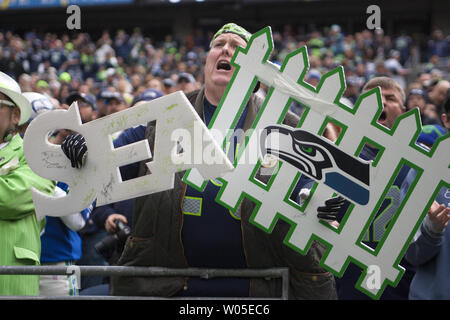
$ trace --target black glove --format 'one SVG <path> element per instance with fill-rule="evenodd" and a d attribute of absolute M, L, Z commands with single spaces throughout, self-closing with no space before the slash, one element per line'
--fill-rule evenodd
<path fill-rule="evenodd" d="M 342 196 L 338 196 L 338 197 L 331 198 L 325 201 L 325 206 L 318 207 L 317 212 L 318 212 L 317 217 L 322 220 L 329 221 L 333 221 L 337 220 L 337 215 L 342 206 L 345 204 L 345 200 Z"/>
<path fill-rule="evenodd" d="M 87 154 L 87 147 L 86 142 L 84 138 L 81 134 L 72 134 L 67 136 L 61 145 L 61 147 L 64 153 L 70 160 L 73 168 L 82 168 L 86 160 Z"/>

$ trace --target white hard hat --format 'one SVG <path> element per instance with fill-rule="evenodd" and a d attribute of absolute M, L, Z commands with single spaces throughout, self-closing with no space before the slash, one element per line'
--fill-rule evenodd
<path fill-rule="evenodd" d="M 30 121 L 34 119 L 40 114 L 49 111 L 56 109 L 48 97 L 42 94 L 34 92 L 24 92 L 23 95 L 30 102 L 32 111 L 32 114 L 29 119 Z"/>
<path fill-rule="evenodd" d="M 20 110 L 20 119 L 18 124 L 21 125 L 25 123 L 30 117 L 32 113 L 32 109 L 29 101 L 21 94 L 21 90 L 19 84 L 12 78 L 6 74 L 0 71 L 0 92 L 4 94 L 10 98 L 16 105 Z"/>

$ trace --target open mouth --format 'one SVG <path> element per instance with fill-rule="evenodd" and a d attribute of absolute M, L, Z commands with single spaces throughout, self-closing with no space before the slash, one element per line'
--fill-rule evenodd
<path fill-rule="evenodd" d="M 223 70 L 230 71 L 231 69 L 231 65 L 228 61 L 222 60 L 217 63 L 217 70 Z"/>
<path fill-rule="evenodd" d="M 380 116 L 379 119 L 379 121 L 383 121 L 386 120 L 386 113 L 387 112 L 383 111 Z"/>

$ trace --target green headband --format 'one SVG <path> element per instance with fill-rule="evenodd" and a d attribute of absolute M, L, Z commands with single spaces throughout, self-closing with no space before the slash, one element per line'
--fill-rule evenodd
<path fill-rule="evenodd" d="M 245 40 L 247 43 L 251 37 L 251 33 L 250 33 L 246 30 L 240 26 L 234 23 L 229 23 L 227 24 L 226 24 L 220 29 L 215 33 L 210 43 L 210 47 L 211 47 L 214 40 L 220 35 L 226 33 L 233 33 L 239 36 Z"/>

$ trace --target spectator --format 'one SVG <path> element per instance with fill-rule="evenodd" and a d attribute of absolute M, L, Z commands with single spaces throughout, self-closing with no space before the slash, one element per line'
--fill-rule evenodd
<path fill-rule="evenodd" d="M 24 73 L 19 77 L 19 81 L 18 81 L 21 88 L 22 92 L 25 92 L 32 91 L 32 87 L 31 80 L 32 80 L 30 75 Z"/>
<path fill-rule="evenodd" d="M 73 102 L 77 102 L 82 122 L 82 123 L 86 123 L 92 120 L 96 117 L 95 112 L 96 114 L 96 107 L 95 98 L 91 95 L 84 93 L 72 92 L 67 98 L 65 102 L 68 106 L 71 106 Z"/>
<path fill-rule="evenodd" d="M 98 118 L 126 109 L 128 107 L 125 100 L 121 94 L 117 92 L 110 90 L 102 90 L 97 98 L 98 114 Z"/>
<path fill-rule="evenodd" d="M 87 44 L 82 47 L 81 52 L 80 61 L 81 59 L 81 67 L 83 75 L 83 80 L 86 80 L 88 78 L 93 78 L 97 72 L 98 70 L 98 64 L 96 60 L 95 61 L 94 50 L 94 45 L 92 44 Z"/>
<path fill-rule="evenodd" d="M 0 156 L 1 160 L 0 191 L 2 195 L 0 199 L 0 240 L 1 246 L 0 265 L 27 266 L 36 266 L 40 264 L 41 245 L 40 240 L 40 234 L 43 224 L 37 221 L 30 190 L 32 186 L 49 195 L 54 193 L 54 182 L 41 178 L 30 169 L 25 159 L 22 147 L 22 139 L 17 132 L 17 127 L 24 124 L 29 118 L 32 112 L 31 106 L 27 99 L 22 95 L 18 83 L 4 73 L 0 71 Z M 39 275 L 0 275 L 0 295 L 39 295 Z"/>
<path fill-rule="evenodd" d="M 431 123 L 434 123 L 439 125 L 443 124 L 440 122 L 439 113 L 437 107 L 433 104 L 427 103 L 424 109 L 424 115 L 430 119 L 433 119 L 429 122 Z"/>
<path fill-rule="evenodd" d="M 381 59 L 377 59 L 375 62 L 375 76 L 378 77 L 389 77 L 391 74 L 389 70 L 390 69 L 387 69 L 385 62 Z"/>
<path fill-rule="evenodd" d="M 444 106 L 444 111 L 441 115 L 441 119 L 445 129 L 448 131 L 446 132 L 450 132 L 450 89 L 447 90 L 447 95 L 446 102 Z"/>
<path fill-rule="evenodd" d="M 439 56 L 436 54 L 435 54 L 431 56 L 428 63 L 425 66 L 425 72 L 429 73 L 437 68 L 439 64 Z"/>
<path fill-rule="evenodd" d="M 444 185 L 439 192 L 431 208 L 426 215 L 406 253 L 405 257 L 410 263 L 416 267 L 416 273 L 412 279 L 409 300 L 450 300 L 450 282 L 448 278 L 448 271 L 450 267 L 450 229 L 447 224 L 450 218 L 450 189 Z M 437 138 L 446 132 L 437 128 L 433 128 L 429 130 L 425 126 L 423 131 L 419 137 L 418 142 L 421 142 L 431 148 Z M 409 173 L 401 189 L 402 196 L 405 195 L 417 173 L 413 171 Z M 442 118 L 448 132 L 450 125 L 447 120 L 450 115 L 450 100 L 447 98 L 446 108 Z"/>
<path fill-rule="evenodd" d="M 315 88 L 316 88 L 321 78 L 321 74 L 318 70 L 314 69 L 311 69 L 308 73 L 306 77 L 306 82 L 313 86 Z"/>
<path fill-rule="evenodd" d="M 60 70 L 64 70 L 66 72 L 70 75 L 71 79 L 75 79 L 79 81 L 83 79 L 82 68 L 79 52 L 77 50 L 73 50 L 73 44 L 69 42 L 66 46 L 68 54 L 67 55 L 67 60 L 61 65 Z M 75 90 L 78 88 L 72 88 Z"/>
<path fill-rule="evenodd" d="M 17 51 L 13 50 L 10 53 L 9 58 L 5 59 L 3 62 L 3 69 L 5 73 L 14 78 L 16 78 L 22 74 L 26 72 L 24 68 Z"/>
<path fill-rule="evenodd" d="M 195 90 L 195 81 L 194 77 L 191 74 L 183 72 L 178 75 L 176 90 L 180 90 L 184 92 L 185 93 L 191 92 L 191 91 Z"/>
<path fill-rule="evenodd" d="M 221 71 L 219 60 L 230 60 L 237 45 L 245 46 L 244 38 L 248 41 L 249 34 L 241 28 L 234 25 L 226 25 L 216 34 L 211 44 L 210 52 L 206 60 L 205 71 L 205 89 L 188 96 L 197 108 L 206 103 L 205 110 L 206 124 L 212 116 L 212 112 L 215 108 L 210 107 L 218 104 L 233 72 L 233 68 L 225 68 L 228 72 Z M 216 252 L 221 252 L 221 257 L 215 256 L 205 260 L 208 254 L 199 253 L 206 249 L 201 246 L 196 248 L 193 231 L 194 225 L 212 222 L 195 220 L 196 217 L 185 214 L 182 235 L 185 254 L 191 266 L 199 266 L 244 267 L 245 263 L 242 248 L 242 244 L 236 243 L 236 247 L 230 250 L 227 243 L 227 250 L 217 250 L 221 245 L 214 246 Z M 228 280 L 219 279 L 213 283 L 206 283 L 198 279 L 190 279 L 186 284 L 184 279 L 172 279 L 170 286 L 175 290 L 179 290 L 180 295 L 211 294 L 227 294 L 248 296 L 248 280 L 226 279 Z M 205 191 L 204 203 L 208 203 L 203 216 L 208 218 L 208 210 L 215 210 L 221 217 L 215 215 L 222 231 L 219 233 L 217 228 L 212 225 L 204 227 L 216 235 L 209 238 L 210 232 L 203 234 L 204 239 L 203 244 L 219 241 L 221 232 L 236 235 L 232 237 L 238 239 L 241 231 L 240 223 L 231 219 L 227 210 L 222 209 L 211 201 L 215 196 L 206 196 L 210 192 L 217 192 L 217 187 L 209 183 L 209 191 Z M 134 292 L 138 288 L 129 283 L 129 279 L 123 278 L 117 280 L 115 289 L 116 293 Z M 133 222 L 133 227 L 139 227 L 133 232 L 136 236 L 141 233 L 149 221 L 141 215 L 136 215 L 137 221 Z M 329 298 L 333 296 L 332 288 L 326 286 L 316 290 L 311 288 L 310 294 Z M 168 253 L 175 261 L 179 260 L 178 244 L 174 244 L 173 253 Z M 152 203 L 153 196 L 142 198 L 148 204 Z M 119 264 L 128 264 L 128 258 L 119 260 Z M 189 186 L 186 195 L 194 196 Z M 162 208 L 155 209 L 154 213 L 166 211 Z M 145 286 L 145 290 L 152 290 L 157 288 Z M 256 256 L 250 256 L 250 265 L 253 259 L 257 260 Z M 325 278 L 325 281 L 333 282 L 331 278 Z M 180 259 L 180 267 L 185 265 Z M 292 294 L 302 294 L 299 290 Z M 259 294 L 271 294 L 268 292 L 260 292 Z M 227 257 L 223 256 L 224 252 L 228 252 Z M 175 190 L 171 190 L 167 195 L 171 194 Z M 126 250 L 122 256 L 127 256 Z M 303 258 L 298 254 L 296 258 Z M 243 124 L 242 118 L 239 123 Z M 183 209 L 179 207 L 176 211 Z M 161 252 L 162 256 L 167 254 Z M 124 284 L 124 280 L 129 284 Z"/>
<path fill-rule="evenodd" d="M 67 59 L 67 56 L 65 51 L 63 47 L 63 43 L 61 40 L 57 39 L 54 44 L 54 46 L 49 52 L 49 59 L 51 66 L 57 69 L 59 69 Z"/>
<path fill-rule="evenodd" d="M 377 122 L 392 130 L 392 128 L 397 118 L 405 112 L 406 108 L 404 107 L 405 95 L 403 90 L 399 83 L 392 79 L 387 77 L 375 77 L 365 84 L 361 92 L 365 92 L 380 86 L 383 105 L 383 110 Z M 364 300 L 370 298 L 354 287 L 362 273 L 361 269 L 353 264 L 349 264 L 345 272 L 342 277 L 336 280 L 339 300 Z M 385 219 L 390 220 L 398 208 L 399 203 L 394 203 L 392 199 L 386 198 L 382 203 L 375 217 L 367 230 L 362 243 L 374 249 L 383 238 L 383 233 L 376 232 L 375 225 L 381 216 Z M 414 269 L 404 260 L 400 264 L 406 268 L 405 273 L 396 288 L 387 286 L 381 297 L 382 300 L 394 300 L 407 299 L 408 297 L 410 282 L 414 273 Z M 369 145 L 365 145 L 359 156 L 361 158 L 365 160 L 374 160 L 379 151 L 375 146 Z M 394 182 L 390 192 L 397 192 L 409 170 L 409 167 L 403 166 L 400 171 Z M 339 223 L 344 217 L 348 208 L 348 204 L 336 217 Z M 389 206 L 395 209 L 386 210 Z M 384 231 L 386 229 L 380 228 Z"/>
<path fill-rule="evenodd" d="M 132 107 L 137 105 L 142 102 L 151 101 L 160 97 L 163 96 L 163 92 L 162 92 L 159 90 L 152 88 L 150 88 L 146 90 L 141 94 L 135 97 L 132 102 L 130 107 Z"/>
<path fill-rule="evenodd" d="M 390 72 L 392 76 L 391 77 L 399 83 L 402 87 L 404 90 L 406 87 L 406 82 L 405 77 L 409 72 L 409 70 L 404 68 L 403 67 L 400 63 L 400 52 L 396 50 L 391 50 L 390 54 L 390 58 L 385 61 L 385 66 Z"/>
<path fill-rule="evenodd" d="M 360 82 L 358 78 L 354 76 L 352 76 L 347 78 L 347 86 L 346 91 L 345 91 L 343 96 L 349 100 L 352 104 L 353 105 L 355 104 L 360 92 Z"/>
<path fill-rule="evenodd" d="M 449 44 L 448 39 L 445 38 L 444 34 L 441 29 L 437 29 L 433 31 L 431 40 L 429 41 L 428 48 L 428 57 L 431 57 L 432 55 L 436 55 L 439 57 L 447 57 L 450 55 L 449 50 Z"/>
<path fill-rule="evenodd" d="M 446 80 L 442 80 L 438 82 L 428 94 L 430 102 L 435 105 L 438 109 L 439 114 L 443 113 L 443 105 L 446 100 L 447 94 L 447 92 L 450 87 L 450 82 Z"/>
<path fill-rule="evenodd" d="M 36 83 L 36 91 L 40 93 L 46 94 L 50 94 L 49 84 L 44 80 L 38 80 Z"/>
<path fill-rule="evenodd" d="M 147 265 L 173 267 L 187 267 L 186 259 L 190 266 L 207 267 L 253 268 L 286 265 L 302 269 L 291 272 L 291 297 L 316 298 L 328 299 L 336 297 L 333 276 L 320 268 L 318 263 L 325 250 L 315 241 L 306 257 L 284 247 L 279 237 L 285 232 L 280 230 L 274 231 L 269 239 L 266 233 L 249 223 L 249 217 L 255 204 L 244 201 L 240 211 L 241 220 L 232 218 L 228 209 L 217 204 L 214 200 L 219 189 L 214 183 L 208 183 L 204 192 L 200 193 L 187 185 L 185 198 L 180 175 L 177 177 L 176 188 L 142 197 L 135 204 L 135 214 L 133 218 L 132 237 L 128 239 L 118 265 Z M 118 277 L 113 279 L 114 294 L 126 295 L 130 294 L 159 295 L 166 296 L 175 294 L 182 295 L 192 295 L 275 296 L 279 293 L 270 281 L 262 279 L 216 279 L 205 281 L 201 279 L 187 279 L 180 277 L 164 278 L 144 278 Z M 189 93 L 187 97 L 197 110 L 203 110 L 200 114 L 207 124 L 211 119 L 215 109 L 222 97 L 234 71 L 230 61 L 237 46 L 245 46 L 250 36 L 246 30 L 234 24 L 227 24 L 218 31 L 211 42 L 211 48 L 206 59 L 205 68 L 205 86 L 201 90 Z M 180 216 L 178 212 L 183 212 L 183 203 L 194 197 L 203 198 L 202 214 L 198 216 L 186 214 Z M 254 110 L 263 101 L 253 95 L 236 128 L 245 128 L 244 123 L 252 123 L 254 119 L 245 121 L 248 109 Z M 300 119 L 288 111 L 286 122 L 295 126 Z M 246 234 L 246 255 L 244 251 L 242 233 Z M 155 131 L 151 124 L 148 129 L 148 134 Z M 250 280 L 254 286 L 250 287 Z M 136 242 L 139 237 L 142 241 Z"/>
<path fill-rule="evenodd" d="M 118 80 L 116 86 L 117 91 L 121 94 L 125 101 L 126 105 L 130 105 L 131 104 L 133 100 L 133 95 L 129 92 L 131 92 L 131 85 L 127 79 L 124 76 L 120 75 L 119 77 L 118 75 Z"/>
<path fill-rule="evenodd" d="M 126 62 L 128 59 L 132 48 L 129 41 L 129 37 L 125 32 L 124 30 L 119 30 L 116 35 L 114 42 L 114 48 L 117 53 L 118 56 L 123 58 Z"/>
<path fill-rule="evenodd" d="M 147 87 L 150 88 L 157 90 L 162 91 L 164 90 L 163 86 L 164 86 L 162 82 L 159 78 L 152 78 L 152 79 L 148 81 Z"/>
<path fill-rule="evenodd" d="M 163 80 L 163 84 L 164 86 L 163 90 L 164 94 L 169 94 L 174 92 L 178 89 L 176 89 L 176 84 L 172 79 L 168 78 L 167 78 Z"/>
<path fill-rule="evenodd" d="M 115 56 L 115 52 L 111 45 L 110 45 L 112 42 L 110 38 L 109 32 L 105 31 L 102 35 L 98 42 L 98 47 L 96 51 L 95 52 L 95 59 L 99 65 L 105 65 L 109 63 L 110 63 L 110 59 Z M 109 66 L 114 66 L 112 65 L 106 65 Z"/>
<path fill-rule="evenodd" d="M 415 108 L 418 108 L 420 113 L 421 119 L 423 125 L 436 124 L 441 124 L 440 120 L 437 115 L 433 115 L 430 111 L 427 111 L 427 99 L 426 92 L 422 89 L 412 89 L 409 94 L 407 99 L 406 106 L 408 110 Z"/>
<path fill-rule="evenodd" d="M 403 32 L 402 32 L 400 36 L 395 39 L 394 43 L 395 49 L 399 51 L 400 55 L 400 61 L 401 65 L 405 65 L 408 60 L 410 56 L 412 41 L 411 37 L 405 34 L 407 33 Z"/>
<path fill-rule="evenodd" d="M 143 82 L 142 77 L 138 74 L 132 74 L 130 77 L 130 83 L 132 87 L 132 94 L 135 95 L 137 94 L 140 86 L 142 86 Z"/>
<path fill-rule="evenodd" d="M 62 102 L 65 102 L 69 95 L 72 90 L 70 86 L 70 84 L 63 82 L 60 87 L 59 89 L 59 93 L 58 94 L 57 99 Z M 37 91 L 38 92 L 40 92 L 39 88 Z"/>

